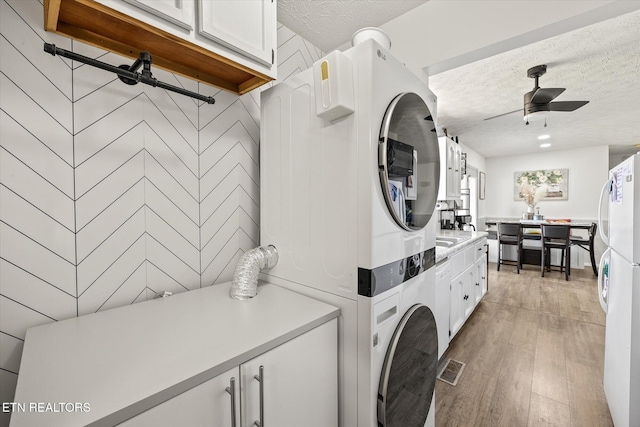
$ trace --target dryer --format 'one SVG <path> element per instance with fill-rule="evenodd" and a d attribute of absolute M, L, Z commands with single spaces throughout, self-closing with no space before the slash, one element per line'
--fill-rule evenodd
<path fill-rule="evenodd" d="M 340 54 L 342 71 L 338 86 L 353 93 L 353 112 L 329 121 L 317 113 L 314 69 L 305 70 L 261 93 L 260 187 L 261 245 L 273 244 L 281 256 L 277 265 L 263 274 L 268 281 L 341 307 L 339 323 L 340 425 L 365 427 L 386 426 L 420 427 L 434 425 L 433 385 L 435 381 L 437 358 L 437 329 L 433 315 L 435 300 L 435 237 L 437 217 L 434 213 L 440 177 L 439 149 L 435 130 L 436 98 L 418 78 L 374 40 L 367 40 Z M 420 373 L 413 383 L 397 376 L 399 363 Z M 400 412 L 415 414 L 412 420 L 393 418 Z M 313 68 L 326 67 L 326 60 L 321 59 Z"/>

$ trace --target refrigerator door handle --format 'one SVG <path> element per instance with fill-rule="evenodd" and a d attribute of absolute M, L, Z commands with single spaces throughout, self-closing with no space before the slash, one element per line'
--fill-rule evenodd
<path fill-rule="evenodd" d="M 604 199 L 605 201 L 605 196 L 611 192 L 612 185 L 612 181 L 608 180 L 602 188 L 600 195 L 598 210 L 598 229 L 600 236 L 606 245 L 609 246 L 609 236 L 605 234 L 604 230 L 602 213 L 603 203 Z"/>
<path fill-rule="evenodd" d="M 609 274 L 604 268 L 605 261 L 609 259 L 609 254 L 612 248 L 607 248 L 602 255 L 599 264 L 599 272 L 597 280 L 598 286 L 598 294 L 600 305 L 606 315 L 607 311 L 607 303 L 604 299 L 603 295 L 604 285 L 604 281 L 608 280 Z"/>

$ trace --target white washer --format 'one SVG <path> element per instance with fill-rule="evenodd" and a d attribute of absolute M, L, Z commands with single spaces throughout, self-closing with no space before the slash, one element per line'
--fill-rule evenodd
<path fill-rule="evenodd" d="M 329 121 L 316 115 L 314 69 L 306 70 L 263 92 L 261 102 L 260 182 L 261 190 L 261 245 L 272 244 L 277 248 L 280 258 L 278 264 L 264 274 L 265 280 L 338 306 L 342 309 L 339 322 L 340 412 L 339 425 L 365 427 L 388 426 L 416 427 L 433 426 L 435 413 L 433 394 L 437 361 L 437 334 L 432 312 L 435 302 L 435 247 L 436 217 L 434 211 L 439 183 L 440 169 L 438 143 L 435 131 L 436 98 L 418 78 L 373 40 L 367 40 L 339 55 L 341 73 L 335 77 L 340 99 L 353 87 L 354 113 Z M 414 382 L 398 376 L 398 366 L 405 362 L 415 371 Z M 396 414 L 415 415 L 410 418 L 395 418 Z M 411 339 L 416 334 L 427 339 Z M 314 67 L 324 66 L 321 59 Z"/>

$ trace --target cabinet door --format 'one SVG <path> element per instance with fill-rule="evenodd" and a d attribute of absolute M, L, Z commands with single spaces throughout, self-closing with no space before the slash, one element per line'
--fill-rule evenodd
<path fill-rule="evenodd" d="M 276 4 L 270 0 L 198 0 L 199 10 L 199 34 L 253 59 L 265 65 L 273 65 L 275 58 L 275 22 Z"/>
<path fill-rule="evenodd" d="M 253 427 L 255 421 L 260 421 L 260 425 L 273 426 L 306 426 L 329 427 L 338 425 L 337 320 L 332 320 L 241 365 L 241 372 L 243 391 L 242 426 Z M 262 421 L 260 412 L 261 398 L 264 410 Z"/>
<path fill-rule="evenodd" d="M 464 278 L 463 289 L 463 312 L 464 320 L 466 320 L 472 312 L 475 306 L 476 270 L 474 266 L 470 266 L 463 274 Z"/>
<path fill-rule="evenodd" d="M 124 1 L 140 8 L 154 15 L 188 30 L 193 29 L 193 14 L 195 7 L 194 0 L 124 0 Z"/>
<path fill-rule="evenodd" d="M 434 312 L 436 320 L 438 335 L 438 359 L 442 356 L 448 347 L 450 326 L 451 288 L 450 261 L 446 261 L 446 263 L 436 268 L 436 300 Z"/>
<path fill-rule="evenodd" d="M 463 324 L 465 319 L 464 314 L 464 283 L 466 275 L 463 272 L 452 279 L 451 284 L 450 311 L 450 339 L 452 339 L 459 330 Z"/>
<path fill-rule="evenodd" d="M 455 149 L 455 153 L 454 172 L 455 173 L 454 182 L 455 193 L 454 195 L 457 200 L 461 197 L 461 189 L 462 169 L 461 146 L 457 143 L 454 144 Z"/>
<path fill-rule="evenodd" d="M 240 384 L 239 369 L 237 367 L 214 378 L 144 412 L 118 425 L 128 427 L 146 427 L 205 426 L 232 427 L 231 395 L 226 389 L 231 387 L 231 379 L 234 378 L 235 384 L 235 419 L 239 421 L 240 396 L 239 392 Z"/>
<path fill-rule="evenodd" d="M 477 279 L 478 283 L 476 287 L 476 305 L 482 297 L 486 294 L 487 290 L 487 257 L 485 253 L 476 263 L 476 269 Z"/>
<path fill-rule="evenodd" d="M 456 186 L 455 188 L 456 174 L 455 166 L 456 160 L 456 153 L 455 142 L 447 138 L 447 159 L 446 161 L 447 173 L 446 177 L 447 199 L 452 199 L 456 197 Z"/>

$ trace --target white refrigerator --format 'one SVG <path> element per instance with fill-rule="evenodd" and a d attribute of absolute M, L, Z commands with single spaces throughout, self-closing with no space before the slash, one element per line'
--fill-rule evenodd
<path fill-rule="evenodd" d="M 640 426 L 640 181 L 634 172 L 640 173 L 640 153 L 627 159 L 611 170 L 609 174 L 609 180 L 603 188 L 600 201 L 599 226 L 602 239 L 608 247 L 605 251 L 600 261 L 598 281 L 598 288 L 600 303 L 606 314 L 606 326 L 604 376 L 604 390 L 615 427 Z M 608 204 L 608 223 L 605 223 L 602 213 L 604 203 Z"/>

